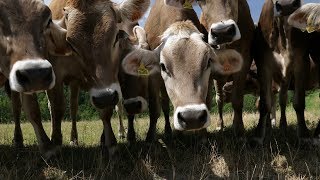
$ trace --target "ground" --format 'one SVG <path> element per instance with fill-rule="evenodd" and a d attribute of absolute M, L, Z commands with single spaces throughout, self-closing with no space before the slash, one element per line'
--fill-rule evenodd
<path fill-rule="evenodd" d="M 117 154 L 110 159 L 102 154 L 99 145 L 99 139 L 102 128 L 102 122 L 98 120 L 78 122 L 78 128 L 80 145 L 76 147 L 69 146 L 69 141 L 71 122 L 63 122 L 64 144 L 59 155 L 49 160 L 42 158 L 36 146 L 36 139 L 31 125 L 27 122 L 22 125 L 26 148 L 18 150 L 11 147 L 14 124 L 0 124 L 0 179 L 218 179 L 222 178 L 243 179 L 261 178 L 272 179 L 299 179 L 320 178 L 320 147 L 299 144 L 296 138 L 295 127 L 295 114 L 290 106 L 288 112 L 289 128 L 286 136 L 278 129 L 274 128 L 271 142 L 262 147 L 253 147 L 248 145 L 245 138 L 238 139 L 233 137 L 231 128 L 232 117 L 230 113 L 225 115 L 227 129 L 223 132 L 215 132 L 215 123 L 210 126 L 207 143 L 200 142 L 200 138 L 196 133 L 182 134 L 175 134 L 173 139 L 169 140 L 164 137 L 163 133 L 164 119 L 160 117 L 158 125 L 158 141 L 152 144 L 147 144 L 143 140 L 146 136 L 148 121 L 146 117 L 137 119 L 135 123 L 137 132 L 137 143 L 129 145 L 125 140 L 119 140 L 119 146 Z M 257 124 L 258 113 L 244 114 L 245 124 L 247 132 L 246 137 L 250 136 L 252 129 Z M 320 112 L 306 112 L 309 128 L 314 130 Z M 50 122 L 44 122 L 45 130 L 50 134 Z M 212 113 L 211 118 L 213 122 L 217 121 L 217 115 Z M 117 129 L 117 120 L 113 119 L 113 130 Z"/>

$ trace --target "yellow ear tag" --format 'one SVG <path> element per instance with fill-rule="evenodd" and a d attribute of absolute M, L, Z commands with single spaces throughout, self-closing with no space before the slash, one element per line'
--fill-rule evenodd
<path fill-rule="evenodd" d="M 308 25 L 306 28 L 307 32 L 310 33 L 314 32 L 316 29 L 316 28 L 311 25 Z"/>
<path fill-rule="evenodd" d="M 145 66 L 143 63 L 141 63 L 137 71 L 139 76 L 148 76 L 149 75 L 149 71 Z"/>
<path fill-rule="evenodd" d="M 185 3 L 183 4 L 183 8 L 188 9 L 193 9 L 191 1 L 190 3 L 189 0 L 185 0 Z"/>

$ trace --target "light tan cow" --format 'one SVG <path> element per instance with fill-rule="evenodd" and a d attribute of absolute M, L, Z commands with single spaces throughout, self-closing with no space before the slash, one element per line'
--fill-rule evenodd
<path fill-rule="evenodd" d="M 200 21 L 208 33 L 208 42 L 213 47 L 223 49 L 233 49 L 239 52 L 244 60 L 242 68 L 240 72 L 235 74 L 231 77 L 224 77 L 218 78 L 215 82 L 216 96 L 216 100 L 218 104 L 219 114 L 222 114 L 223 102 L 223 93 L 222 88 L 225 83 L 232 80 L 235 85 L 232 94 L 232 106 L 234 111 L 233 116 L 233 124 L 234 134 L 237 136 L 242 136 L 244 132 L 243 120 L 242 117 L 243 99 L 246 77 L 252 63 L 251 50 L 254 34 L 254 24 L 250 14 L 250 10 L 246 0 L 200 0 L 195 2 L 197 2 L 202 10 Z M 192 7 L 193 0 L 164 0 L 167 4 L 179 7 L 188 8 Z M 217 125 L 221 130 L 223 127 L 223 120 L 221 115 Z"/>
<path fill-rule="evenodd" d="M 62 145 L 61 122 L 65 108 L 65 104 L 63 98 L 63 83 L 75 83 L 84 90 L 89 90 L 91 103 L 99 110 L 103 123 L 105 135 L 104 142 L 100 142 L 106 146 L 111 154 L 114 152 L 117 143 L 110 122 L 114 107 L 122 98 L 122 94 L 118 80 L 119 59 L 116 56 L 120 50 L 119 46 L 115 44 L 116 36 L 120 27 L 125 24 L 129 24 L 129 22 L 135 22 L 141 18 L 149 5 L 149 0 L 128 0 L 124 1 L 120 4 L 115 4 L 108 0 L 104 1 L 96 0 L 89 1 L 75 0 L 53 0 L 50 5 L 52 9 L 54 17 L 63 17 L 58 21 L 67 28 L 67 42 L 72 46 L 74 53 L 72 57 L 52 57 L 52 63 L 55 70 L 56 68 L 56 85 L 52 90 L 48 91 L 48 96 L 50 101 L 52 117 L 52 141 L 57 145 Z M 62 12 L 60 4 L 66 4 Z M 74 65 L 73 60 L 79 62 Z"/>
<path fill-rule="evenodd" d="M 139 49 L 132 52 L 123 60 L 123 67 L 127 73 L 134 75 L 139 75 L 142 69 L 151 74 L 160 73 L 171 101 L 174 107 L 174 128 L 181 131 L 190 130 L 198 130 L 208 127 L 210 123 L 210 114 L 206 105 L 206 101 L 209 79 L 211 73 L 215 74 L 228 75 L 236 72 L 241 69 L 243 61 L 241 55 L 234 50 L 214 50 L 207 43 L 202 40 L 203 36 L 191 21 L 182 21 L 171 24 L 161 37 L 161 43 L 154 51 Z"/>
<path fill-rule="evenodd" d="M 10 86 L 12 90 L 20 92 L 22 97 L 22 104 L 28 120 L 30 121 L 34 128 L 41 152 L 46 152 L 53 149 L 51 142 L 44 130 L 41 121 L 40 111 L 35 92 L 46 90 L 52 88 L 55 84 L 55 74 L 50 63 L 47 59 L 49 54 L 60 55 L 65 55 L 70 53 L 66 40 L 66 31 L 51 21 L 51 11 L 42 1 L 36 0 L 24 1 L 26 0 L 0 0 L 0 69 L 4 76 L 10 80 Z"/>

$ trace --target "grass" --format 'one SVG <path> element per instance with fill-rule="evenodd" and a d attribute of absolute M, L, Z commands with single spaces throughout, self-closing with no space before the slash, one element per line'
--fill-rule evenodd
<path fill-rule="evenodd" d="M 101 153 L 99 146 L 99 139 L 103 124 L 100 120 L 82 121 L 78 122 L 79 141 L 80 145 L 76 147 L 69 146 L 69 139 L 71 127 L 71 122 L 62 122 L 64 140 L 62 150 L 56 157 L 45 161 L 41 156 L 36 146 L 36 141 L 33 129 L 28 122 L 22 124 L 25 148 L 18 151 L 11 146 L 14 124 L 0 124 L 0 179 L 230 179 L 320 179 L 320 147 L 299 144 L 296 137 L 295 127 L 296 121 L 295 114 L 291 105 L 289 105 L 287 112 L 289 127 L 286 137 L 277 127 L 273 131 L 271 143 L 261 147 L 250 147 L 245 139 L 234 138 L 231 127 L 232 121 L 232 115 L 228 113 L 224 115 L 227 128 L 224 132 L 214 132 L 217 114 L 211 114 L 212 124 L 209 129 L 208 143 L 201 143 L 198 133 L 175 134 L 173 139 L 169 140 L 163 136 L 164 119 L 161 117 L 158 122 L 158 141 L 152 144 L 144 143 L 148 125 L 148 117 L 137 118 L 135 125 L 137 133 L 137 143 L 129 145 L 126 140 L 118 139 L 119 147 L 117 155 L 109 159 Z M 311 94 L 308 96 L 306 116 L 308 128 L 313 130 L 317 124 L 320 114 L 318 106 L 319 100 L 318 95 Z M 244 121 L 248 138 L 258 121 L 258 113 L 244 113 Z M 50 134 L 50 123 L 45 121 L 44 126 L 48 134 Z M 113 129 L 117 133 L 117 120 L 113 119 Z"/>

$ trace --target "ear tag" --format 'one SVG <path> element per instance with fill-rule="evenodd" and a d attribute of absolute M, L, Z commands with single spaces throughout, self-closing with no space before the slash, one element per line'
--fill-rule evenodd
<path fill-rule="evenodd" d="M 139 76 L 148 76 L 149 75 L 149 71 L 145 66 L 143 63 L 141 63 L 137 71 Z"/>
<path fill-rule="evenodd" d="M 185 3 L 183 4 L 183 8 L 188 9 L 193 9 L 192 4 L 189 0 L 185 0 Z"/>

